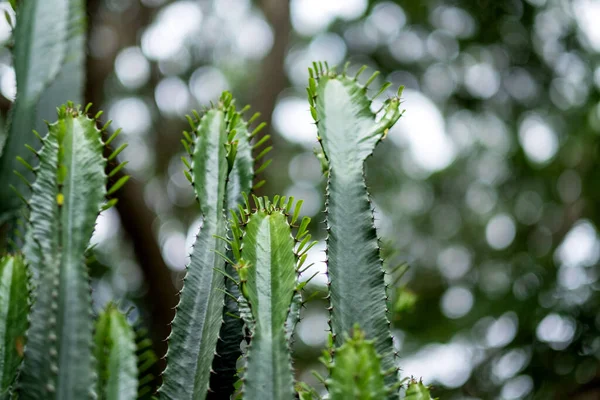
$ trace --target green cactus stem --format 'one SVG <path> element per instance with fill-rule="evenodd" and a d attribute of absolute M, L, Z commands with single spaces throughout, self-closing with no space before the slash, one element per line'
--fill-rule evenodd
<path fill-rule="evenodd" d="M 28 325 L 27 316 L 29 309 L 29 297 L 28 276 L 24 260 L 21 255 L 8 255 L 0 258 L 0 380 L 0 399 L 10 399 L 18 369 L 22 361 L 25 342 L 25 333 Z"/>
<path fill-rule="evenodd" d="M 124 315 L 120 312 L 114 304 L 110 303 L 98 317 L 96 324 L 96 331 L 94 336 L 96 367 L 98 379 L 97 386 L 98 400 L 136 400 L 138 393 L 138 368 L 137 364 L 135 334 Z"/>
<path fill-rule="evenodd" d="M 29 229 L 26 237 L 25 256 L 33 275 L 34 301 L 29 319 L 30 327 L 27 333 L 27 343 L 22 373 L 18 387 L 20 399 L 44 399 L 79 400 L 95 397 L 95 376 L 92 351 L 93 325 L 88 271 L 85 262 L 85 254 L 99 211 L 115 201 L 105 202 L 107 176 L 105 170 L 106 160 L 103 156 L 104 144 L 101 140 L 102 131 L 96 127 L 96 118 L 90 118 L 77 107 L 69 104 L 58 109 L 58 121 L 48 126 L 49 133 L 42 141 L 42 150 L 35 153 L 40 161 L 34 171 L 37 179 L 31 186 L 32 196 L 28 204 L 30 210 Z M 115 192 L 113 187 L 108 193 Z"/>
<path fill-rule="evenodd" d="M 300 298 L 299 292 L 302 287 L 298 282 L 299 272 L 308 250 L 312 245 L 305 246 L 311 241 L 306 229 L 310 219 L 304 218 L 300 224 L 296 236 L 292 236 L 292 228 L 298 218 L 301 202 L 297 203 L 292 214 L 293 198 L 287 200 L 278 196 L 271 201 L 267 198 L 254 198 L 255 209 L 251 210 L 249 202 L 237 213 L 233 212 L 232 231 L 233 237 L 230 243 L 235 261 L 231 261 L 239 277 L 238 284 L 242 295 L 240 299 L 240 312 L 251 334 L 250 344 L 247 354 L 243 378 L 243 398 L 250 400 L 278 400 L 293 399 L 295 395 L 293 373 L 290 348 L 291 333 L 298 318 Z"/>
<path fill-rule="evenodd" d="M 329 368 L 330 375 L 328 379 L 324 381 L 329 393 L 329 399 L 334 400 L 344 400 L 348 399 L 361 400 L 377 400 L 387 398 L 397 392 L 401 383 L 396 383 L 390 386 L 385 381 L 387 376 L 395 376 L 393 368 L 387 372 L 382 370 L 382 358 L 376 351 L 374 340 L 367 340 L 363 331 L 356 324 L 350 337 L 346 336 L 345 342 L 335 349 L 335 357 L 333 357 L 333 342 L 330 337 L 330 351 L 325 351 L 321 361 Z"/>
<path fill-rule="evenodd" d="M 187 168 L 186 176 L 193 186 L 200 204 L 200 209 L 203 219 L 202 226 L 195 242 L 176 315 L 172 326 L 167 357 L 170 362 L 164 374 L 164 382 L 159 393 L 163 398 L 180 400 L 191 399 L 205 399 L 210 391 L 211 371 L 217 348 L 220 330 L 223 323 L 225 278 L 214 269 L 224 270 L 225 263 L 218 255 L 226 252 L 225 242 L 217 238 L 226 236 L 227 222 L 224 211 L 229 202 L 235 202 L 240 198 L 239 191 L 250 187 L 253 174 L 247 125 L 236 110 L 231 93 L 224 92 L 217 106 L 207 111 L 201 118 L 195 113 L 196 119 L 188 118 L 194 131 L 192 136 L 185 131 L 183 143 L 190 154 L 190 161 L 184 160 Z M 239 356 L 234 347 L 229 354 L 218 355 L 228 357 L 225 368 L 229 383 L 216 382 L 217 386 L 232 386 L 233 381 L 231 365 L 231 358 Z M 230 176 L 232 188 L 228 191 L 227 183 Z M 220 339 L 231 340 L 225 333 Z"/>
<path fill-rule="evenodd" d="M 78 102 L 82 100 L 84 84 L 85 34 L 85 7 L 82 0 L 29 0 L 20 2 L 16 11 L 17 20 L 14 35 L 15 44 L 13 53 L 17 86 L 17 96 L 12 108 L 8 135 L 0 161 L 0 185 L 3 189 L 0 193 L 0 221 L 10 220 L 21 206 L 18 199 L 8 187 L 12 186 L 20 193 L 27 195 L 30 189 L 12 173 L 18 166 L 16 157 L 20 156 L 30 164 L 34 163 L 35 157 L 24 149 L 24 145 L 31 145 L 36 141 L 32 130 L 44 128 L 38 124 L 47 119 L 52 120 L 56 105 L 71 100 Z M 26 176 L 30 180 L 30 174 L 26 172 Z"/>
<path fill-rule="evenodd" d="M 383 369 L 395 367 L 395 355 L 389 325 L 386 303 L 387 299 L 383 268 L 371 205 L 364 175 L 364 162 L 372 153 L 377 143 L 383 139 L 388 130 L 401 116 L 399 97 L 392 97 L 384 102 L 379 120 L 371 110 L 372 101 L 367 95 L 367 86 L 374 79 L 369 79 L 367 85 L 359 85 L 357 78 L 364 68 L 354 77 L 336 73 L 321 64 L 315 64 L 315 68 L 310 70 L 308 93 L 311 113 L 317 124 L 319 139 L 327 162 L 322 164 L 328 168 L 327 202 L 326 207 L 328 274 L 329 278 L 330 324 L 336 345 L 341 346 L 344 335 L 358 323 L 368 339 L 374 340 L 377 353 L 382 355 Z M 396 378 L 389 375 L 387 383 L 392 385 Z"/>

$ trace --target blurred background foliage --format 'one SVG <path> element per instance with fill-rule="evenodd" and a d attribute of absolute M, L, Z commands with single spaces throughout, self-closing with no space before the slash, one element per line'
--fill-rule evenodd
<path fill-rule="evenodd" d="M 600 399 L 600 267 L 600 176 L 596 169 L 600 128 L 600 3 L 594 0 L 434 0 L 410 1 L 326 0 L 88 0 L 88 52 L 86 98 L 125 131 L 120 139 L 130 145 L 120 156 L 133 178 L 121 193 L 119 205 L 100 216 L 94 237 L 95 255 L 89 262 L 94 278 L 94 298 L 97 309 L 113 298 L 133 307 L 152 330 L 158 352 L 162 354 L 192 239 L 201 224 L 192 191 L 182 172 L 180 134 L 186 126 L 184 115 L 216 100 L 223 89 L 231 90 L 241 105 L 249 103 L 268 122 L 274 148 L 272 165 L 259 178 L 268 180 L 258 193 L 292 195 L 305 200 L 304 214 L 314 217 L 312 231 L 320 241 L 311 254 L 314 271 L 324 271 L 324 228 L 322 222 L 325 181 L 313 150 L 318 144 L 306 101 L 307 68 L 313 60 L 327 60 L 331 66 L 349 60 L 354 70 L 363 64 L 382 73 L 378 80 L 404 86 L 405 114 L 368 162 L 367 173 L 389 275 L 393 330 L 404 376 L 414 375 L 435 386 L 434 394 L 444 399 Z M 299 379 L 315 382 L 309 370 L 321 368 L 316 360 L 326 342 L 325 276 L 320 274 L 308 287 L 315 295 L 306 308 L 296 334 L 295 353 Z M 10 57 L 11 31 L 4 19 L 0 24 L 0 108 L 4 117 L 15 93 L 15 76 Z"/>

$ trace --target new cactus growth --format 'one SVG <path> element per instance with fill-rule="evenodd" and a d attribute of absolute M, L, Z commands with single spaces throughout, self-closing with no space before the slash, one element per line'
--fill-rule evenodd
<path fill-rule="evenodd" d="M 94 338 L 94 349 L 98 381 L 97 386 L 98 400 L 135 400 L 138 395 L 138 379 L 139 373 L 137 364 L 135 334 L 124 315 L 120 312 L 114 304 L 109 304 L 103 312 L 98 316 Z"/>
<path fill-rule="evenodd" d="M 364 162 L 372 153 L 376 145 L 401 116 L 399 97 L 392 97 L 384 102 L 379 120 L 371 110 L 372 100 L 367 97 L 367 87 L 376 74 L 363 86 L 356 81 L 364 67 L 353 77 L 347 76 L 345 70 L 341 75 L 319 63 L 310 70 L 308 93 L 311 113 L 317 125 L 319 138 L 325 157 L 328 177 L 326 211 L 327 217 L 327 257 L 329 281 L 329 295 L 331 319 L 330 324 L 336 346 L 342 345 L 345 336 L 357 323 L 365 333 L 366 338 L 374 340 L 376 351 L 383 357 L 382 365 L 385 370 L 395 367 L 395 359 L 386 306 L 387 299 L 383 268 L 371 205 L 364 176 Z M 386 378 L 388 384 L 394 384 L 396 377 L 391 375 Z"/>
<path fill-rule="evenodd" d="M 396 392 L 400 384 L 387 385 L 385 381 L 386 376 L 395 376 L 394 368 L 383 372 L 381 358 L 375 349 L 374 340 L 367 340 L 363 331 L 356 325 L 351 332 L 351 336 L 346 335 L 345 342 L 339 347 L 335 348 L 335 358 L 330 351 L 325 351 L 321 361 L 329 368 L 330 376 L 324 382 L 328 390 L 330 400 L 343 400 L 347 399 L 364 400 L 375 400 L 389 397 Z"/>
<path fill-rule="evenodd" d="M 406 391 L 405 395 L 404 400 L 437 400 L 430 396 L 430 388 L 423 384 L 423 382 L 411 378 Z"/>

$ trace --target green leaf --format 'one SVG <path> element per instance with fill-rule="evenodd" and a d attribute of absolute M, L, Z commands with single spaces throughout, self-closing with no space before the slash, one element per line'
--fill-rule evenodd
<path fill-rule="evenodd" d="M 0 398 L 10 398 L 11 390 L 17 374 L 17 370 L 22 361 L 25 342 L 25 333 L 28 324 L 27 317 L 29 310 L 29 293 L 27 272 L 23 257 L 19 255 L 9 255 L 0 259 L 0 377 Z"/>
<path fill-rule="evenodd" d="M 272 204 L 249 215 L 247 224 L 243 228 L 243 236 L 237 224 L 233 232 L 241 236 L 242 259 L 237 260 L 236 268 L 240 277 L 243 300 L 241 313 L 252 334 L 245 367 L 243 391 L 245 400 L 282 400 L 294 398 L 294 380 L 291 362 L 290 341 L 286 328 L 290 323 L 290 309 L 297 313 L 299 307 L 292 307 L 292 300 L 297 297 L 296 287 L 297 283 L 296 262 L 293 239 L 290 225 L 285 214 Z M 297 320 L 291 316 L 291 321 Z"/>
<path fill-rule="evenodd" d="M 17 97 L 11 110 L 8 134 L 0 161 L 0 187 L 4 188 L 0 193 L 0 214 L 14 214 L 20 206 L 18 198 L 9 190 L 5 190 L 11 184 L 25 196 L 30 190 L 12 172 L 17 168 L 16 156 L 20 154 L 28 163 L 33 164 L 34 156 L 24 150 L 24 145 L 37 143 L 32 130 L 36 128 L 40 131 L 45 128 L 43 120 L 52 120 L 57 105 L 70 100 L 78 102 L 82 101 L 84 84 L 85 34 L 85 9 L 83 0 L 28 0 L 20 3 L 17 12 L 17 20 L 14 36 L 15 45 L 13 53 L 17 85 Z"/>
<path fill-rule="evenodd" d="M 26 238 L 25 255 L 34 276 L 34 294 L 35 298 L 30 317 L 31 325 L 28 331 L 24 365 L 19 386 L 19 399 L 84 399 L 94 397 L 95 385 L 92 350 L 93 321 L 91 315 L 91 301 L 88 271 L 85 262 L 85 252 L 92 234 L 97 216 L 105 197 L 106 189 L 105 160 L 102 155 L 104 147 L 95 122 L 70 105 L 59 109 L 59 120 L 51 125 L 40 152 L 40 162 L 37 178 L 32 188 L 30 227 Z"/>
<path fill-rule="evenodd" d="M 181 400 L 192 399 L 205 399 L 208 390 L 211 368 L 223 315 L 223 294 L 218 292 L 225 289 L 224 276 L 214 268 L 223 269 L 224 262 L 217 253 L 225 253 L 225 242 L 214 236 L 226 236 L 226 222 L 224 211 L 227 192 L 225 186 L 228 170 L 226 147 L 227 136 L 226 113 L 222 103 L 218 108 L 209 110 L 199 121 L 191 160 L 193 185 L 200 203 L 200 209 L 203 219 L 202 227 L 196 239 L 184 283 L 169 339 L 168 365 L 164 373 L 164 382 L 160 390 L 161 398 Z"/>
<path fill-rule="evenodd" d="M 97 374 L 99 378 L 97 385 L 98 399 L 103 400 L 132 400 L 137 398 L 138 390 L 138 371 L 137 364 L 135 334 L 124 315 L 111 302 L 98 317 L 94 339 Z"/>
<path fill-rule="evenodd" d="M 377 353 L 373 340 L 367 340 L 363 331 L 356 325 L 352 332 L 352 337 L 346 337 L 345 343 L 335 349 L 335 358 L 331 356 L 332 349 L 325 351 L 321 361 L 328 367 L 330 375 L 326 382 L 330 400 L 345 400 L 349 399 L 360 400 L 377 400 L 389 397 L 391 392 L 394 392 L 395 387 L 386 386 L 385 379 L 386 374 L 381 370 L 381 356 Z"/>
<path fill-rule="evenodd" d="M 336 344 L 341 346 L 344 333 L 349 331 L 358 323 L 368 339 L 374 340 L 377 352 L 383 356 L 383 368 L 388 369 L 395 366 L 394 351 L 386 307 L 386 292 L 383 269 L 373 217 L 372 208 L 364 179 L 364 162 L 387 131 L 401 115 L 398 98 L 389 99 L 384 106 L 384 112 L 377 123 L 375 113 L 370 111 L 371 101 L 366 95 L 366 89 L 353 79 L 330 72 L 317 77 L 316 88 L 309 90 L 314 97 L 318 133 L 323 150 L 328 162 L 327 215 L 328 236 L 327 241 L 328 274 L 330 283 L 331 325 Z M 388 384 L 393 384 L 395 377 L 388 377 Z"/>

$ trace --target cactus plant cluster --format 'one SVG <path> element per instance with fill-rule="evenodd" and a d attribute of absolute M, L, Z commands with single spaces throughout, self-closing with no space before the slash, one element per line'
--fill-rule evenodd
<path fill-rule="evenodd" d="M 148 368 L 156 360 L 147 341 L 116 304 L 110 304 L 97 316 L 93 315 L 90 282 L 85 259 L 98 214 L 116 203 L 115 192 L 127 182 L 127 175 L 106 186 L 126 164 L 114 162 L 125 145 L 109 149 L 119 130 L 108 135 L 108 123 L 99 128 L 100 113 L 89 117 L 89 105 L 84 110 L 68 101 L 57 109 L 57 121 L 47 125 L 44 136 L 31 129 L 36 115 L 35 106 L 56 83 L 59 66 L 67 67 L 65 58 L 83 39 L 72 33 L 81 17 L 79 1 L 26 1 L 18 10 L 15 56 L 19 93 L 13 111 L 13 128 L 26 133 L 18 138 L 12 130 L 2 157 L 1 184 L 13 187 L 24 205 L 2 199 L 3 221 L 11 228 L 0 261 L 0 399 L 130 399 L 155 397 L 176 400 L 241 398 L 250 400 L 321 399 L 399 399 L 400 380 L 388 317 L 388 298 L 378 240 L 364 174 L 364 162 L 400 116 L 400 93 L 384 101 L 381 111 L 374 112 L 367 90 L 376 73 L 362 85 L 357 79 L 364 69 L 352 76 L 321 63 L 313 64 L 308 84 L 308 105 L 317 125 L 323 168 L 328 178 L 326 214 L 330 342 L 322 358 L 329 375 L 321 379 L 327 394 L 295 380 L 290 344 L 301 310 L 307 254 L 314 244 L 308 230 L 310 218 L 300 218 L 302 201 L 279 196 L 257 198 L 252 192 L 264 182 L 255 183 L 255 176 L 271 163 L 262 159 L 269 153 L 268 135 L 257 138 L 264 122 L 253 128 L 258 114 L 246 118 L 248 107 L 238 110 L 232 95 L 226 91 L 214 106 L 188 117 L 191 130 L 183 133 L 182 143 L 189 154 L 183 158 L 184 173 L 195 191 L 202 224 L 195 241 L 168 342 L 167 363 L 160 388 Z M 33 29 L 35 17 L 51 3 L 56 3 L 60 25 L 52 26 L 61 45 L 47 46 L 44 29 Z M 405 399 L 430 399 L 429 391 L 421 382 L 409 381 Z M 43 66 L 26 62 L 32 51 L 39 48 L 48 53 L 51 63 Z M 26 156 L 15 143 L 23 140 L 30 151 Z M 22 165 L 8 178 L 7 171 L 16 161 Z"/>

